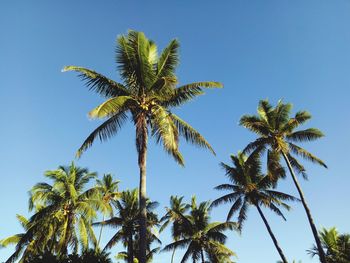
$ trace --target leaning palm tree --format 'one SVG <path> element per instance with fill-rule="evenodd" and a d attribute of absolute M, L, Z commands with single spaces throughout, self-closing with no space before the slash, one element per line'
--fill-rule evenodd
<path fill-rule="evenodd" d="M 107 174 L 103 176 L 102 180 L 96 180 L 97 184 L 95 187 L 96 190 L 99 191 L 102 201 L 102 215 L 103 213 L 102 221 L 106 220 L 104 219 L 107 214 L 109 217 L 113 217 L 113 208 L 111 202 L 120 196 L 120 194 L 118 190 L 118 185 L 120 181 L 116 181 L 114 180 L 112 175 L 111 174 Z M 96 248 L 98 250 L 102 234 L 103 226 L 102 224 L 100 230 Z"/>
<path fill-rule="evenodd" d="M 303 130 L 295 130 L 312 117 L 307 111 L 300 111 L 296 113 L 294 117 L 290 117 L 292 105 L 288 103 L 286 104 L 281 101 L 275 107 L 271 106 L 267 100 L 260 100 L 258 108 L 258 115 L 244 115 L 240 120 L 240 124 L 260 136 L 256 140 L 248 144 L 243 152 L 248 153 L 254 151 L 261 153 L 268 148 L 275 158 L 283 157 L 287 165 L 295 185 L 298 191 L 301 201 L 306 212 L 309 223 L 318 249 L 320 261 L 326 263 L 325 253 L 323 251 L 321 242 L 308 205 L 300 185 L 294 172 L 294 169 L 302 174 L 306 176 L 304 167 L 293 155 L 298 156 L 327 168 L 323 161 L 295 143 L 315 140 L 323 137 L 323 133 L 319 130 L 315 128 L 311 128 Z"/>
<path fill-rule="evenodd" d="M 188 215 L 177 212 L 182 219 L 179 236 L 178 240 L 164 247 L 163 251 L 170 251 L 179 248 L 187 248 L 181 262 L 182 263 L 186 262 L 190 257 L 194 263 L 197 262 L 207 263 L 206 259 L 217 258 L 222 257 L 224 254 L 226 259 L 235 255 L 233 252 L 224 245 L 227 238 L 223 232 L 226 230 L 232 230 L 236 228 L 236 224 L 232 222 L 216 222 L 210 223 L 210 202 L 203 202 L 198 205 L 194 196 L 191 203 L 191 209 Z"/>
<path fill-rule="evenodd" d="M 159 142 L 163 144 L 165 151 L 174 157 L 181 166 L 185 163 L 179 151 L 178 145 L 179 135 L 183 136 L 187 141 L 208 149 L 214 152 L 211 146 L 199 133 L 186 122 L 170 111 L 171 108 L 178 107 L 188 102 L 197 96 L 203 94 L 202 88 L 222 87 L 219 82 L 198 82 L 176 87 L 178 83 L 175 72 L 179 60 L 178 55 L 179 44 L 177 40 L 172 40 L 159 56 L 154 42 L 146 38 L 143 32 L 129 31 L 127 35 L 118 37 L 116 52 L 116 61 L 123 83 L 116 82 L 92 70 L 75 66 L 66 66 L 63 71 L 76 71 L 90 89 L 95 91 L 107 99 L 107 100 L 89 113 L 91 118 L 107 119 L 88 136 L 76 154 L 80 156 L 85 150 L 91 146 L 96 138 L 105 141 L 117 133 L 128 118 L 134 123 L 136 132 L 136 147 L 138 154 L 138 162 L 140 173 L 140 202 L 141 216 L 140 239 L 141 258 L 139 263 L 145 263 L 146 259 L 146 189 L 146 158 L 149 133 Z"/>
<path fill-rule="evenodd" d="M 289 210 L 289 206 L 282 201 L 288 200 L 293 201 L 297 199 L 292 196 L 272 189 L 273 183 L 268 175 L 263 175 L 261 171 L 261 164 L 258 154 L 253 154 L 248 158 L 241 152 L 236 156 L 231 154 L 231 160 L 234 166 L 233 167 L 221 162 L 221 165 L 223 167 L 230 182 L 229 184 L 222 184 L 214 188 L 220 190 L 230 191 L 229 193 L 213 201 L 212 206 L 217 206 L 224 203 L 232 203 L 232 204 L 227 217 L 227 222 L 231 219 L 234 213 L 238 212 L 238 228 L 241 232 L 243 224 L 247 217 L 247 210 L 250 205 L 254 206 L 257 210 L 263 221 L 283 262 L 284 263 L 288 262 L 261 208 L 264 207 L 268 208 L 286 220 L 279 207 L 281 206 Z"/>
<path fill-rule="evenodd" d="M 44 176 L 54 181 L 52 185 L 44 182 L 36 184 L 30 191 L 30 209 L 41 207 L 40 214 L 36 213 L 34 219 L 32 216 L 32 221 L 36 222 L 40 222 L 49 220 L 50 224 L 54 224 L 49 233 L 45 233 L 49 236 L 54 236 L 56 239 L 54 251 L 59 255 L 67 255 L 68 251 L 68 247 L 71 247 L 74 253 L 78 253 L 79 244 L 81 244 L 81 249 L 85 250 L 89 248 L 89 242 L 96 246 L 97 242 L 91 224 L 92 220 L 97 216 L 96 211 L 100 209 L 102 204 L 97 190 L 93 188 L 85 189 L 90 180 L 96 177 L 96 173 L 91 173 L 85 168 L 76 167 L 73 162 L 70 166 L 60 166 L 57 170 L 47 171 Z"/>
<path fill-rule="evenodd" d="M 331 227 L 333 228 L 327 229 L 323 228 L 319 233 L 323 248 L 324 248 L 327 260 L 328 263 L 350 263 L 350 234 L 340 234 L 335 227 Z M 307 251 L 312 257 L 319 254 L 316 246 L 314 245 L 311 249 Z"/>
<path fill-rule="evenodd" d="M 172 234 L 172 238 L 176 241 L 180 238 L 181 232 L 182 218 L 183 217 L 179 215 L 186 213 L 190 206 L 187 204 L 183 203 L 183 196 L 181 197 L 175 196 L 171 196 L 170 199 L 170 207 L 166 207 L 166 214 L 161 218 L 160 222 L 162 222 L 163 223 L 160 229 L 160 233 L 161 232 L 172 222 L 172 226 L 171 230 Z M 171 263 L 173 263 L 174 262 L 175 248 L 174 249 L 171 258 Z"/>

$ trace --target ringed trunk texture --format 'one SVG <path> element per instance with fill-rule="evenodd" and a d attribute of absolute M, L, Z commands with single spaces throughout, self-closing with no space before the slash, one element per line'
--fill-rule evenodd
<path fill-rule="evenodd" d="M 288 263 L 288 262 L 280 246 L 279 245 L 277 240 L 272 231 L 272 230 L 269 225 L 267 220 L 264 215 L 259 205 L 256 205 L 256 207 L 260 215 L 263 220 L 266 227 L 270 235 L 277 250 L 281 258 L 283 263 Z"/>
<path fill-rule="evenodd" d="M 298 192 L 303 205 L 311 228 L 314 236 L 319 254 L 318 255 L 321 262 L 322 263 L 327 263 L 324 251 L 322 247 L 321 242 L 319 238 L 317 230 L 312 217 L 311 212 L 306 202 L 305 198 L 295 174 L 288 157 L 283 151 L 282 154 L 286 162 L 291 175 Z"/>
<path fill-rule="evenodd" d="M 139 197 L 140 219 L 140 226 L 139 233 L 140 237 L 139 244 L 139 263 L 146 263 L 147 238 L 147 217 L 146 202 L 147 198 L 146 191 L 146 168 L 147 146 L 148 136 L 147 123 L 146 116 L 141 113 L 141 116 L 137 119 L 136 128 L 136 141 L 138 152 L 139 158 L 138 156 L 138 161 L 140 173 L 139 192 Z"/>

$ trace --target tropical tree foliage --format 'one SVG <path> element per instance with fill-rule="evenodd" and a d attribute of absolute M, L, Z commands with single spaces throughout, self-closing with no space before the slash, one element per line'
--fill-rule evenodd
<path fill-rule="evenodd" d="M 318 232 L 322 243 L 323 248 L 325 252 L 328 263 L 350 263 L 350 234 L 340 234 L 335 227 L 328 229 L 324 228 Z M 317 246 L 314 245 L 308 252 L 312 257 L 318 255 L 318 251 Z"/>
<path fill-rule="evenodd" d="M 163 251 L 168 251 L 180 248 L 187 249 L 181 261 L 183 263 L 187 261 L 191 258 L 193 262 L 200 262 L 205 263 L 207 260 L 212 259 L 218 260 L 221 257 L 229 258 L 235 255 L 231 250 L 224 245 L 227 238 L 223 232 L 226 230 L 232 230 L 236 228 L 236 224 L 232 222 L 214 222 L 210 223 L 210 202 L 203 202 L 197 205 L 196 198 L 193 196 L 191 203 L 189 214 L 183 214 L 179 212 L 178 214 L 182 219 L 180 230 L 178 234 L 178 239 L 164 247 Z M 219 261 L 212 261 L 217 262 Z"/>
<path fill-rule="evenodd" d="M 310 119 L 311 115 L 305 111 L 300 111 L 296 113 L 294 117 L 290 117 L 292 105 L 281 101 L 274 107 L 266 100 L 260 100 L 258 108 L 258 115 L 244 115 L 240 120 L 240 124 L 258 135 L 257 139 L 247 145 L 243 152 L 246 153 L 252 152 L 263 153 L 268 148 L 270 163 L 278 164 L 280 157 L 283 157 L 287 165 L 307 215 L 308 220 L 316 242 L 321 262 L 326 263 L 325 255 L 308 205 L 297 178 L 293 170 L 295 170 L 306 177 L 305 167 L 298 161 L 296 157 L 300 157 L 322 166 L 327 167 L 323 161 L 300 146 L 295 143 L 312 141 L 323 137 L 323 133 L 319 130 L 315 128 L 310 128 L 303 130 L 295 130 L 301 125 Z"/>
<path fill-rule="evenodd" d="M 147 215 L 146 206 L 146 163 L 147 145 L 149 134 L 164 146 L 165 151 L 171 155 L 179 164 L 184 165 L 184 160 L 179 151 L 178 143 L 180 134 L 186 141 L 214 151 L 207 141 L 193 128 L 179 117 L 170 111 L 171 108 L 178 107 L 198 96 L 203 94 L 202 88 L 222 87 L 219 82 L 197 82 L 176 87 L 178 83 L 175 72 L 179 59 L 178 54 L 179 44 L 177 40 L 172 40 L 159 56 L 154 41 L 147 39 L 143 32 L 129 31 L 127 35 L 118 37 L 117 41 L 116 56 L 117 67 L 120 73 L 122 84 L 114 81 L 92 70 L 75 66 L 66 66 L 63 71 L 76 71 L 90 89 L 105 97 L 106 101 L 94 109 L 89 114 L 91 118 L 105 119 L 105 121 L 88 136 L 78 151 L 78 157 L 91 146 L 96 138 L 105 141 L 118 132 L 127 119 L 131 120 L 135 126 L 136 134 L 136 146 L 138 154 L 138 161 L 140 172 L 140 198 L 141 218 L 140 237 L 141 263 L 146 263 L 146 219 Z"/>
<path fill-rule="evenodd" d="M 227 221 L 231 220 L 232 216 L 238 211 L 238 228 L 241 232 L 244 221 L 247 219 L 247 213 L 249 206 L 254 206 L 257 210 L 263 221 L 283 262 L 287 263 L 287 260 L 269 224 L 261 208 L 265 207 L 269 209 L 286 220 L 280 208 L 282 207 L 288 210 L 291 208 L 283 201 L 294 201 L 297 199 L 290 195 L 274 190 L 272 187 L 274 183 L 269 175 L 264 175 L 261 170 L 261 163 L 259 158 L 259 154 L 253 154 L 247 158 L 241 151 L 237 156 L 231 155 L 232 166 L 222 163 L 221 166 L 223 167 L 230 182 L 229 184 L 222 184 L 216 187 L 217 190 L 229 191 L 229 193 L 213 201 L 212 205 L 217 206 L 224 203 L 228 203 L 232 204 L 227 216 Z M 271 173 L 275 173 L 277 171 L 270 171 Z"/>
<path fill-rule="evenodd" d="M 110 249 L 120 241 L 127 250 L 128 251 L 119 253 L 119 259 L 126 259 L 128 263 L 133 263 L 134 259 L 139 259 L 139 250 L 138 241 L 139 239 L 138 232 L 140 225 L 140 214 L 138 198 L 138 190 L 137 189 L 130 191 L 131 190 L 124 191 L 120 193 L 120 199 L 112 201 L 112 205 L 115 207 L 116 215 L 109 219 L 102 222 L 95 223 L 92 225 L 103 225 L 119 229 L 107 243 L 104 250 Z M 159 249 L 157 248 L 151 249 L 151 244 L 155 241 L 161 243 L 157 236 L 157 233 L 153 231 L 158 224 L 158 216 L 152 211 L 157 207 L 158 203 L 156 202 L 152 202 L 148 200 L 147 203 L 147 223 L 148 229 L 147 233 L 148 237 L 147 254 L 148 261 L 152 259 L 153 254 Z"/>

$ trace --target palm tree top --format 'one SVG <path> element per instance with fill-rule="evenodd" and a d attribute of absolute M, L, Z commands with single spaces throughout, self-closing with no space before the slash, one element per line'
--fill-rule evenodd
<path fill-rule="evenodd" d="M 210 81 L 192 83 L 177 87 L 178 83 L 175 73 L 179 60 L 178 55 L 179 43 L 175 38 L 159 55 L 155 43 L 147 38 L 144 33 L 130 30 L 127 35 L 122 35 L 117 38 L 116 59 L 117 67 L 121 77 L 122 83 L 114 81 L 92 70 L 75 66 L 66 66 L 62 71 L 76 71 L 90 89 L 108 99 L 89 113 L 90 118 L 107 119 L 104 123 L 91 133 L 77 152 L 78 157 L 98 138 L 102 141 L 107 140 L 117 132 L 129 117 L 134 123 L 137 129 L 141 127 L 140 119 L 146 118 L 152 135 L 158 143 L 162 143 L 166 151 L 180 164 L 184 164 L 183 158 L 178 149 L 178 137 L 182 136 L 186 141 L 208 149 L 215 154 L 209 143 L 193 128 L 178 116 L 170 112 L 171 108 L 180 106 L 198 96 L 203 94 L 203 88 L 222 88 L 222 83 Z M 142 140 L 137 141 L 137 149 L 140 150 Z"/>
<path fill-rule="evenodd" d="M 275 107 L 270 104 L 268 100 L 260 100 L 257 111 L 257 115 L 245 115 L 241 117 L 240 124 L 249 130 L 258 135 L 257 139 L 247 145 L 243 152 L 248 153 L 255 151 L 262 152 L 269 148 L 274 155 L 282 153 L 286 154 L 294 168 L 306 178 L 305 168 L 293 155 L 297 156 L 327 168 L 326 164 L 320 159 L 297 144 L 301 142 L 307 142 L 316 140 L 323 137 L 324 135 L 319 129 L 313 128 L 309 128 L 302 130 L 296 130 L 299 126 L 305 123 L 311 118 L 311 114 L 306 111 L 298 111 L 292 118 L 291 116 L 292 104 L 284 102 L 280 99 Z"/>
<path fill-rule="evenodd" d="M 239 230 L 241 230 L 244 222 L 247 217 L 248 204 L 258 206 L 262 205 L 270 209 L 285 220 L 286 220 L 282 212 L 279 207 L 282 207 L 288 210 L 291 208 L 283 201 L 296 201 L 298 199 L 290 195 L 277 191 L 272 188 L 276 185 L 269 175 L 264 175 L 261 170 L 261 165 L 259 157 L 259 154 L 253 153 L 248 157 L 242 152 L 240 152 L 236 155 L 231 155 L 232 166 L 222 163 L 220 164 L 225 171 L 230 183 L 218 185 L 214 189 L 222 191 L 229 191 L 229 193 L 213 201 L 211 206 L 217 206 L 224 203 L 232 203 L 232 205 L 227 216 L 227 222 L 231 219 L 235 212 L 239 211 L 238 216 L 238 222 Z"/>

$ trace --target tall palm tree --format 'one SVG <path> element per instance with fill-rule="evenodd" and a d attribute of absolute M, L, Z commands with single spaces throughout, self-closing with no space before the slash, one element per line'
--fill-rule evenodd
<path fill-rule="evenodd" d="M 340 234 L 335 227 L 328 229 L 324 228 L 318 232 L 324 249 L 326 254 L 327 262 L 330 263 L 350 263 L 350 234 Z M 318 254 L 318 250 L 315 245 L 307 252 L 313 257 Z"/>
<path fill-rule="evenodd" d="M 80 243 L 82 250 L 86 250 L 89 246 L 90 241 L 95 247 L 97 243 L 91 224 L 92 220 L 97 216 L 96 211 L 101 208 L 101 201 L 98 195 L 98 191 L 93 188 L 85 189 L 90 180 L 96 178 L 96 173 L 91 173 L 85 168 L 76 167 L 73 162 L 70 166 L 60 166 L 57 170 L 47 171 L 44 175 L 53 181 L 53 185 L 43 182 L 37 184 L 30 190 L 30 209 L 41 207 L 40 214 L 36 213 L 33 222 L 39 222 L 49 220 L 50 224 L 55 223 L 51 233 L 47 233 L 48 235 L 52 234 L 57 239 L 54 245 L 58 255 L 67 255 L 69 245 L 76 254 Z"/>
<path fill-rule="evenodd" d="M 116 181 L 114 180 L 112 175 L 111 174 L 107 174 L 103 176 L 102 180 L 96 179 L 97 185 L 95 186 L 96 190 L 100 193 L 102 200 L 102 212 L 103 216 L 102 220 L 104 222 L 106 214 L 113 218 L 113 208 L 111 202 L 120 196 L 120 194 L 118 190 L 118 185 L 120 181 Z M 96 248 L 98 250 L 102 234 L 103 226 L 102 224 L 100 230 Z"/>
<path fill-rule="evenodd" d="M 293 105 L 281 101 L 274 107 L 266 100 L 260 100 L 258 108 L 258 115 L 244 115 L 240 120 L 240 124 L 251 131 L 255 133 L 259 136 L 256 140 L 248 144 L 243 152 L 248 153 L 254 151 L 262 152 L 267 149 L 270 149 L 274 156 L 278 158 L 282 156 L 287 164 L 288 168 L 298 192 L 302 203 L 307 215 L 308 220 L 318 249 L 320 261 L 326 263 L 326 259 L 318 233 L 308 205 L 300 185 L 294 172 L 294 168 L 305 176 L 305 169 L 293 155 L 296 155 L 326 168 L 327 166 L 323 161 L 295 143 L 315 140 L 323 137 L 323 133 L 319 130 L 315 128 L 311 128 L 303 130 L 295 130 L 312 117 L 307 111 L 298 111 L 293 118 L 289 116 Z"/>
<path fill-rule="evenodd" d="M 80 156 L 85 150 L 91 146 L 97 137 L 103 142 L 116 134 L 128 118 L 134 123 L 136 132 L 136 147 L 138 154 L 138 162 L 140 174 L 140 205 L 141 213 L 140 242 L 141 256 L 140 263 L 146 263 L 146 219 L 147 215 L 146 206 L 146 162 L 148 138 L 149 133 L 159 142 L 163 144 L 165 151 L 174 157 L 181 166 L 185 163 L 179 151 L 178 145 L 179 135 L 183 136 L 186 141 L 214 151 L 207 141 L 193 128 L 186 122 L 170 111 L 171 108 L 180 106 L 203 93 L 201 86 L 205 88 L 222 87 L 219 82 L 198 82 L 176 87 L 178 82 L 175 74 L 175 70 L 179 60 L 178 55 L 179 44 L 177 40 L 172 40 L 159 56 L 154 42 L 150 40 L 141 32 L 129 31 L 127 35 L 118 37 L 116 52 L 116 61 L 123 83 L 116 82 L 92 70 L 75 66 L 67 66 L 62 71 L 76 71 L 90 89 L 95 91 L 107 99 L 107 100 L 89 113 L 91 118 L 107 119 L 88 136 L 76 154 Z"/>
<path fill-rule="evenodd" d="M 117 212 L 117 214 L 111 218 L 102 222 L 93 223 L 93 225 L 105 225 L 119 229 L 107 243 L 104 249 L 105 250 L 112 248 L 117 242 L 122 242 L 123 246 L 127 248 L 126 253 L 121 253 L 122 257 L 126 258 L 128 263 L 133 263 L 134 259 L 138 257 L 138 246 L 135 245 L 135 241 L 138 240 L 137 232 L 138 232 L 140 218 L 140 214 L 138 198 L 138 189 L 131 190 L 133 191 L 128 190 L 120 193 L 120 198 L 111 202 Z M 156 215 L 152 211 L 157 206 L 157 202 L 150 202 L 148 199 L 147 204 L 148 232 L 148 238 L 149 244 L 147 244 L 147 251 L 150 252 L 150 243 L 159 239 L 152 233 L 151 229 L 158 221 Z"/>
<path fill-rule="evenodd" d="M 291 208 L 282 201 L 288 200 L 293 201 L 297 199 L 292 196 L 272 189 L 273 183 L 268 175 L 263 175 L 261 171 L 261 164 L 258 154 L 254 155 L 252 154 L 248 159 L 241 151 L 237 156 L 231 155 L 231 160 L 233 164 L 233 167 L 221 162 L 221 165 L 223 167 L 230 182 L 229 184 L 222 184 L 214 188 L 220 190 L 230 191 L 231 192 L 213 201 L 212 205 L 217 206 L 223 203 L 232 203 L 232 204 L 227 217 L 227 221 L 230 221 L 235 212 L 238 212 L 238 229 L 242 231 L 243 222 L 246 220 L 248 207 L 251 205 L 256 208 L 264 223 L 283 262 L 286 263 L 288 262 L 261 208 L 262 206 L 267 207 L 285 220 L 285 218 L 279 207 L 279 205 L 289 210 Z"/>
<path fill-rule="evenodd" d="M 180 238 L 181 232 L 182 218 L 181 214 L 184 214 L 188 210 L 190 206 L 187 204 L 183 203 L 183 196 L 181 197 L 175 196 L 171 196 L 170 199 L 170 207 L 166 207 L 166 214 L 161 218 L 160 222 L 162 222 L 163 223 L 160 229 L 160 233 L 161 232 L 171 223 L 172 223 L 172 228 L 171 230 L 172 234 L 172 238 L 176 241 Z M 174 249 L 171 258 L 171 263 L 173 263 L 174 262 L 175 248 Z"/>
<path fill-rule="evenodd" d="M 227 238 L 225 234 L 221 233 L 227 230 L 235 230 L 236 224 L 232 222 L 216 222 L 210 223 L 210 202 L 203 202 L 198 205 L 194 196 L 191 203 L 191 208 L 189 215 L 183 214 L 178 212 L 178 215 L 182 217 L 182 225 L 180 228 L 181 233 L 179 233 L 180 238 L 172 243 L 164 247 L 163 251 L 169 251 L 178 248 L 187 248 L 185 253 L 181 261 L 183 263 L 187 261 L 191 257 L 194 263 L 199 262 L 205 263 L 207 258 L 216 258 L 223 255 L 230 256 L 236 255 L 224 245 Z"/>

